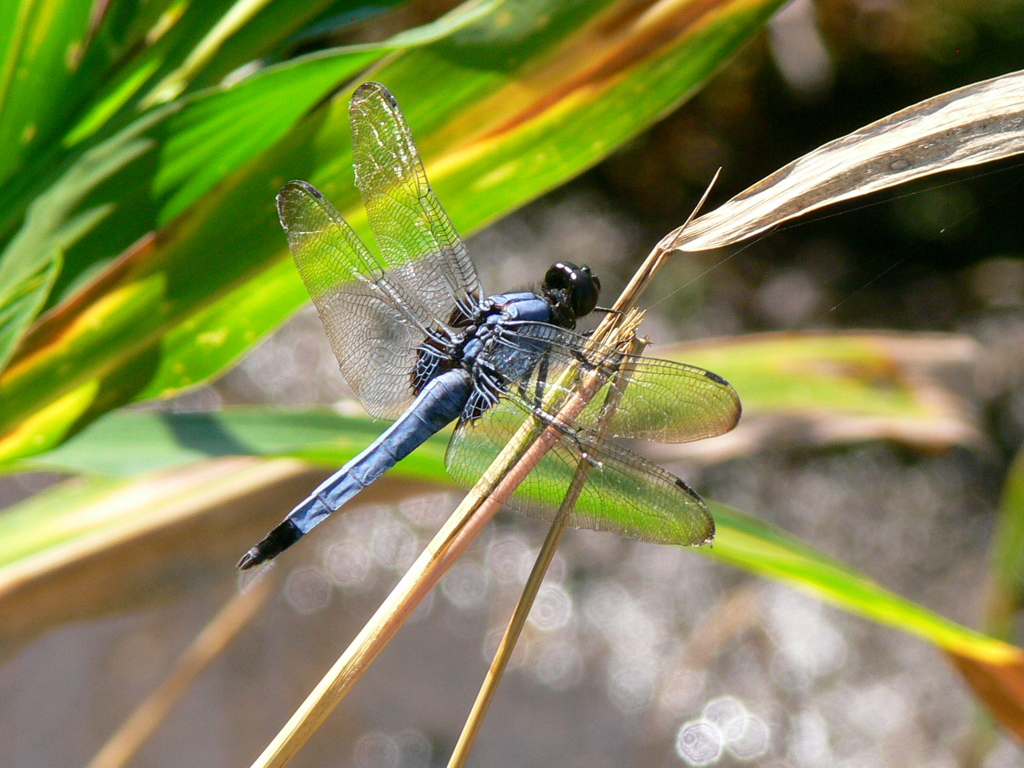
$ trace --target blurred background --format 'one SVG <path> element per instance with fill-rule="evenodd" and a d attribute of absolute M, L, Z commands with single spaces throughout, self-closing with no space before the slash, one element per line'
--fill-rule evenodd
<path fill-rule="evenodd" d="M 969 626 L 982 627 L 999 498 L 1024 431 L 1024 168 L 1009 161 L 944 175 L 835 207 L 728 250 L 676 256 L 644 299 L 651 355 L 672 343 L 769 331 L 852 330 L 942 332 L 923 361 L 964 421 L 963 438 L 928 450 L 877 433 L 825 447 L 782 425 L 744 436 L 741 448 L 655 446 L 652 455 L 706 496 L 770 521 L 915 602 Z M 694 553 L 572 530 L 566 535 L 469 764 L 482 766 L 904 766 L 1001 768 L 1024 764 L 1019 744 L 986 724 L 961 678 L 933 646 Z M 717 169 L 723 169 L 708 209 L 819 145 L 929 96 L 1019 68 L 1024 58 L 1024 3 L 1019 0 L 794 0 L 688 102 L 587 172 L 468 239 L 470 251 L 489 293 L 525 286 L 559 258 L 588 263 L 600 275 L 610 302 L 656 241 L 683 222 Z M 365 621 L 457 503 L 459 495 L 436 486 L 384 479 L 367 499 L 330 521 L 272 568 L 273 593 L 252 622 L 200 678 L 132 762 L 139 766 L 245 765 L 252 761 Z M 297 767 L 420 768 L 444 764 L 547 527 L 504 511 L 457 564 L 296 760 Z M 167 567 L 164 590 L 120 597 L 115 610 L 59 624 L 9 649 L 0 666 L 0 767 L 84 765 L 237 587 L 230 567 L 239 553 L 224 547 L 225 569 Z M 315 313 L 307 307 L 223 377 L 168 404 L 175 411 L 202 411 L 247 403 L 330 404 L 349 396 Z M 415 2 L 300 43 L 309 48 L 374 40 L 438 16 L 455 3 Z M 54 481 L 53 475 L 32 473 L 4 479 L 0 500 L 12 505 Z M 259 501 L 285 512 L 307 486 L 297 483 Z"/>

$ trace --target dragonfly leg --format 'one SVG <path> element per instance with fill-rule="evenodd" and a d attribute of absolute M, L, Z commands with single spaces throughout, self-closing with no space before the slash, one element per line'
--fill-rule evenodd
<path fill-rule="evenodd" d="M 534 408 L 539 408 L 542 403 L 550 368 L 550 352 L 545 352 L 541 358 L 540 362 L 537 368 L 535 391 L 533 401 Z"/>

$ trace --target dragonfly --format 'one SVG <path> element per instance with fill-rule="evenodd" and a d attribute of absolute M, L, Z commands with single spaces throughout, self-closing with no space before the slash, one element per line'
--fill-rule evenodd
<path fill-rule="evenodd" d="M 288 181 L 277 196 L 277 208 L 296 266 L 315 305 L 347 383 L 370 416 L 394 421 L 377 440 L 314 490 L 237 564 L 245 570 L 275 558 L 434 434 L 457 420 L 444 460 L 449 473 L 460 485 L 472 486 L 527 421 L 555 431 L 553 445 L 504 505 L 552 521 L 583 461 L 589 470 L 572 510 L 564 520 L 568 526 L 610 531 L 642 541 L 690 545 L 711 542 L 715 523 L 705 503 L 685 482 L 614 441 L 621 438 L 683 443 L 722 434 L 736 425 L 742 411 L 736 390 L 719 375 L 682 363 L 629 354 L 616 346 L 602 344 L 575 330 L 577 322 L 597 309 L 601 283 L 589 267 L 560 261 L 549 267 L 539 288 L 486 296 L 466 248 L 431 187 L 410 130 L 393 95 L 380 83 L 361 84 L 350 101 L 355 179 L 378 250 L 373 253 L 325 196 L 306 181 Z M 586 371 L 596 382 L 596 394 L 571 421 L 559 417 L 559 396 L 568 394 L 574 370 Z M 601 408 L 602 394 L 616 391 L 615 409 Z"/>

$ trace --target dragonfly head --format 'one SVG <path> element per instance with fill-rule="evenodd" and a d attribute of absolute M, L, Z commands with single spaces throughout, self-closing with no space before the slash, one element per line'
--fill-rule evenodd
<path fill-rule="evenodd" d="M 572 263 L 559 261 L 552 265 L 546 273 L 542 287 L 545 292 L 556 297 L 558 301 L 566 304 L 574 319 L 582 317 L 593 311 L 596 306 L 601 287 L 600 281 L 586 265 L 580 267 Z"/>

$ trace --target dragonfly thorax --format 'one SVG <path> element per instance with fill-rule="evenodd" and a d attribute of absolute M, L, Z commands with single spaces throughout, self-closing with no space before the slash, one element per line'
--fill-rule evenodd
<path fill-rule="evenodd" d="M 475 377 L 488 376 L 488 366 L 478 367 L 476 358 L 483 353 L 485 359 L 491 352 L 484 352 L 494 347 L 494 333 L 505 324 L 520 321 L 545 323 L 568 329 L 575 328 L 576 320 L 595 310 L 600 290 L 600 281 L 587 266 L 578 266 L 569 262 L 556 262 L 547 271 L 539 293 L 527 291 L 491 296 L 482 300 L 471 315 L 459 309 L 453 312 L 448 325 L 430 327 L 427 336 L 417 349 L 416 363 L 412 371 L 412 393 L 417 394 L 433 379 L 457 367 L 462 367 Z M 502 386 L 501 377 L 492 372 L 489 376 L 493 388 L 498 389 Z M 496 391 L 485 400 L 492 401 L 497 395 Z"/>

